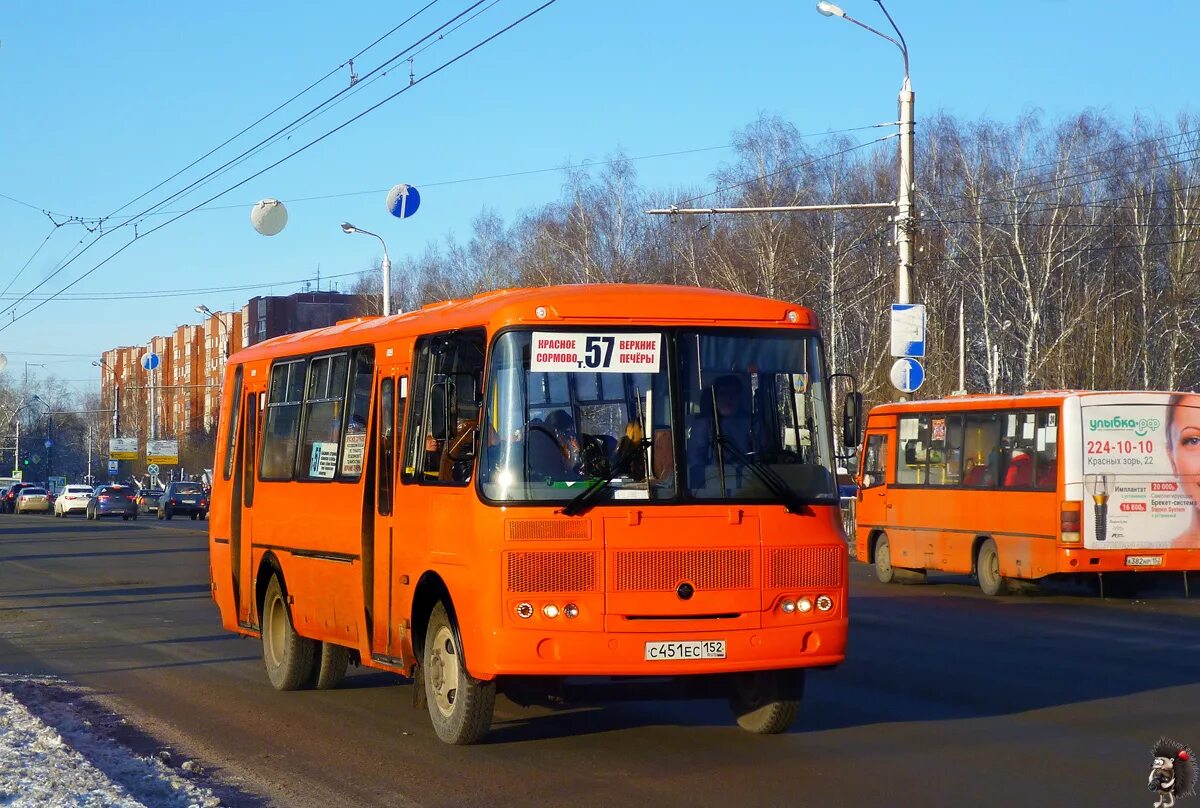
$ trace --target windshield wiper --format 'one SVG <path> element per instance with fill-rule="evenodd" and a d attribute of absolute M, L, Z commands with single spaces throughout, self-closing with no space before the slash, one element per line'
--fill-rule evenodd
<path fill-rule="evenodd" d="M 740 463 L 747 468 L 782 502 L 789 513 L 806 513 L 809 503 L 805 500 L 772 468 L 763 462 L 740 451 L 727 436 L 719 435 L 715 438 L 718 446 L 727 451 Z"/>
<path fill-rule="evenodd" d="M 627 451 L 614 463 L 606 477 L 596 480 L 564 506 L 561 511 L 564 515 L 571 516 L 579 515 L 589 506 L 597 493 L 608 487 L 613 480 L 628 470 L 632 463 L 640 454 L 644 456 L 644 452 L 650 447 L 651 441 L 644 437 L 639 444 L 630 444 Z"/>

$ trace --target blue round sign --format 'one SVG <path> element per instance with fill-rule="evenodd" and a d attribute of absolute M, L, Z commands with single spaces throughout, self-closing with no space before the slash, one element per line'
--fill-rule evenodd
<path fill-rule="evenodd" d="M 155 353 L 142 354 L 141 361 L 141 365 L 144 370 L 151 371 L 158 369 L 160 362 L 159 356 Z"/>
<path fill-rule="evenodd" d="M 923 383 L 925 374 L 923 366 L 916 358 L 904 357 L 896 360 L 893 365 L 890 372 L 890 379 L 894 387 L 905 393 L 911 393 L 920 388 Z"/>
<path fill-rule="evenodd" d="M 392 216 L 403 219 L 412 216 L 420 206 L 420 195 L 415 187 L 404 184 L 398 184 L 391 189 L 387 196 L 387 207 Z"/>

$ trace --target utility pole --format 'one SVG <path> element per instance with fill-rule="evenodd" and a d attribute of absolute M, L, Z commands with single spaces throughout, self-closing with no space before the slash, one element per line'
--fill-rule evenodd
<path fill-rule="evenodd" d="M 905 51 L 906 73 L 899 97 L 899 184 L 897 201 L 896 230 L 896 241 L 898 249 L 898 262 L 896 282 L 897 303 L 904 304 L 911 303 L 910 275 L 913 258 L 914 233 L 916 228 L 914 216 L 912 195 L 914 180 L 914 96 L 907 70 L 907 54 Z"/>

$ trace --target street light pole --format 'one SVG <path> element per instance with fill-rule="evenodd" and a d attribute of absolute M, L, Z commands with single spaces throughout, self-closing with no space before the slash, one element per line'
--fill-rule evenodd
<path fill-rule="evenodd" d="M 897 39 L 885 34 L 849 16 L 838 6 L 824 0 L 816 4 L 817 11 L 823 15 L 840 17 L 896 45 L 902 54 L 904 62 L 904 80 L 898 97 L 899 109 L 899 184 L 896 203 L 895 236 L 898 252 L 898 260 L 896 280 L 896 301 L 901 304 L 911 304 L 910 273 L 913 261 L 915 222 L 915 213 L 913 201 L 914 155 L 913 141 L 915 128 L 914 109 L 915 95 L 912 91 L 909 72 L 909 56 L 907 46 L 903 36 L 880 0 L 875 0 L 883 11 L 896 34 Z"/>
<path fill-rule="evenodd" d="M 357 227 L 344 221 L 340 227 L 346 234 L 360 234 L 372 236 L 378 239 L 383 247 L 383 257 L 381 265 L 382 271 L 383 295 L 383 316 L 389 316 L 391 312 L 390 299 L 390 286 L 391 264 L 383 238 L 376 234 Z"/>

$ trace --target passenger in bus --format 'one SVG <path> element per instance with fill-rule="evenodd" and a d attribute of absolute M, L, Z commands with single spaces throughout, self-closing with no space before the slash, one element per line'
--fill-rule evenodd
<path fill-rule="evenodd" d="M 616 452 L 616 462 L 621 462 L 628 456 L 632 454 L 627 461 L 627 476 L 638 481 L 644 480 L 646 476 L 645 453 L 643 446 L 644 432 L 639 421 L 631 420 L 626 425 L 625 433 L 617 443 Z"/>
<path fill-rule="evenodd" d="M 1168 546 L 1173 547 L 1200 547 L 1200 394 L 1173 394 L 1168 405 L 1166 419 L 1167 451 L 1181 491 L 1187 496 L 1190 504 L 1190 520 L 1187 528 L 1173 539 Z"/>
<path fill-rule="evenodd" d="M 583 456 L 580 437 L 576 429 L 574 420 L 570 414 L 562 409 L 556 409 L 547 414 L 545 422 L 554 437 L 563 458 L 563 466 L 568 475 L 578 476 L 582 472 L 583 466 Z"/>
<path fill-rule="evenodd" d="M 1032 486 L 1033 480 L 1033 458 L 1028 452 L 1021 448 L 1016 448 L 1011 453 L 1004 481 L 1004 487 L 1011 488 L 1027 488 Z"/>

